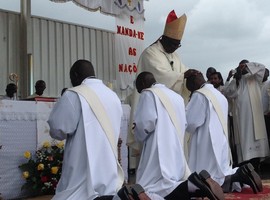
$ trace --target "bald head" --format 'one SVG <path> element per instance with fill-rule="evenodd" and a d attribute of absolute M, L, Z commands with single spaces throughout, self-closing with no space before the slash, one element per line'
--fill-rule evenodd
<path fill-rule="evenodd" d="M 81 84 L 84 79 L 91 76 L 95 76 L 95 74 L 93 66 L 91 62 L 87 60 L 77 60 L 72 66 L 70 70 L 70 76 L 71 82 L 73 86 L 77 86 Z"/>
<path fill-rule="evenodd" d="M 155 79 L 153 74 L 149 72 L 142 72 L 137 76 L 136 81 L 136 86 L 138 93 L 141 93 L 142 90 L 148 88 L 150 88 L 155 82 L 156 84 L 156 79 Z"/>

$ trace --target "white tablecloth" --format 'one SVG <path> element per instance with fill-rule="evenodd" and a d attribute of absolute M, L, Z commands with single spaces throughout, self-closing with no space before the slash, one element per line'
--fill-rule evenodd
<path fill-rule="evenodd" d="M 44 141 L 52 140 L 49 135 L 49 127 L 47 123 L 47 120 L 51 110 L 53 108 L 54 102 L 17 101 L 2 100 L 0 103 L 0 173 L 0 197 L 7 199 L 21 198 L 25 194 L 21 191 L 21 187 L 25 182 L 22 177 L 22 173 L 18 167 L 18 166 L 26 161 L 22 154 L 26 151 L 35 152 L 38 147 L 42 145 Z M 121 160 L 122 166 L 125 172 L 125 178 L 127 181 L 127 169 L 128 163 L 127 156 L 126 137 L 130 112 L 130 107 L 127 105 L 122 105 L 124 114 L 122 119 L 121 130 L 121 138 L 123 141 L 121 151 Z"/>

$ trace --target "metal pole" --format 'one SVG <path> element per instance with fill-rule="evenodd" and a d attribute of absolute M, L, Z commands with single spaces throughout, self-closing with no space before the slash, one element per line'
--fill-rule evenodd
<path fill-rule="evenodd" d="M 32 75 L 31 60 L 29 63 L 29 59 L 33 59 L 32 58 L 29 54 L 31 55 L 31 45 L 30 45 L 32 40 L 31 33 L 31 0 L 21 0 L 21 4 L 20 25 L 20 66 L 21 80 L 20 78 L 21 84 L 20 82 L 21 89 L 20 87 L 21 94 L 21 98 L 25 98 L 30 94 L 31 90 L 31 73 Z"/>

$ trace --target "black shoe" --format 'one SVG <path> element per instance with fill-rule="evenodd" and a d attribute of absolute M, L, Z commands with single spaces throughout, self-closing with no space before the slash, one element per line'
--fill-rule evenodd
<path fill-rule="evenodd" d="M 142 186 L 138 184 L 135 184 L 131 186 L 131 188 L 132 196 L 134 200 L 141 200 L 139 198 L 139 194 L 143 192 L 145 192 Z"/>
<path fill-rule="evenodd" d="M 144 192 L 144 190 L 142 186 L 138 184 L 135 184 L 131 186 L 124 186 L 119 190 L 117 194 L 120 198 L 122 200 L 131 200 L 130 195 L 133 199 L 134 200 L 140 200 L 139 198 L 139 194 L 143 192 Z"/>
<path fill-rule="evenodd" d="M 252 188 L 253 192 L 253 193 L 257 194 L 258 192 L 262 192 L 263 190 L 262 182 L 260 177 L 254 169 L 254 168 L 251 163 L 248 163 L 238 168 L 236 172 L 239 177 L 240 181 L 240 183 L 248 185 Z"/>
<path fill-rule="evenodd" d="M 130 200 L 129 193 L 130 195 L 130 191 L 131 192 L 129 187 L 127 186 L 123 186 L 117 193 L 117 194 L 120 198 L 122 200 Z"/>
<path fill-rule="evenodd" d="M 109 195 L 107 196 L 101 196 L 94 199 L 95 200 L 112 200 L 113 198 L 113 196 Z"/>
<path fill-rule="evenodd" d="M 197 191 L 191 196 L 198 197 L 207 197 L 211 200 L 223 200 L 225 199 L 223 191 L 219 184 L 213 180 L 207 171 L 204 170 L 200 172 L 199 175 L 195 172 L 191 174 L 188 178 L 188 180 L 194 184 L 195 186 L 199 188 L 199 191 Z"/>

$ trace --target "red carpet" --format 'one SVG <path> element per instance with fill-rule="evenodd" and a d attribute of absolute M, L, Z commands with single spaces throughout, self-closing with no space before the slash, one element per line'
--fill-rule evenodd
<path fill-rule="evenodd" d="M 225 199 L 228 200 L 270 200 L 270 184 L 268 183 L 264 183 L 263 186 L 263 191 L 257 194 L 254 194 L 251 188 L 244 188 L 241 193 L 233 192 L 235 193 L 225 194 Z"/>
<path fill-rule="evenodd" d="M 257 194 L 253 194 L 253 193 L 251 188 L 247 188 L 243 189 L 241 193 L 229 193 L 225 194 L 225 199 L 228 200 L 270 200 L 270 180 L 263 180 L 263 192 Z M 52 198 L 52 196 L 43 196 L 39 197 L 26 199 L 27 200 L 51 200 Z M 207 198 L 203 199 L 206 200 Z"/>

